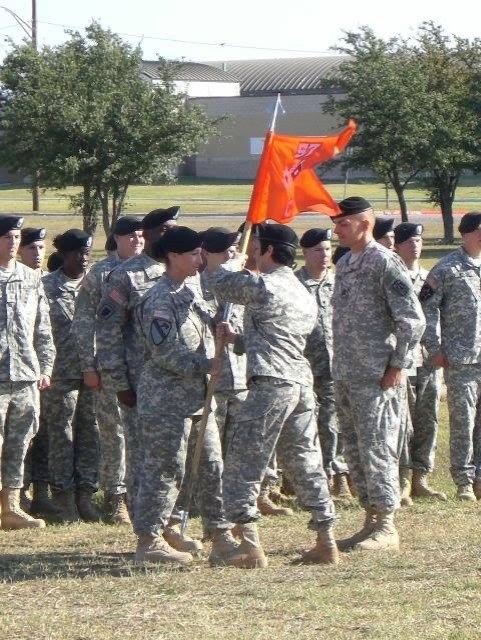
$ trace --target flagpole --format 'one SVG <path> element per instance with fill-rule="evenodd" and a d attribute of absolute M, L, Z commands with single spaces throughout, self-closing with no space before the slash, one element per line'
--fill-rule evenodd
<path fill-rule="evenodd" d="M 204 438 L 210 413 L 217 379 L 212 375 L 207 385 L 205 400 L 201 419 L 199 424 L 191 468 L 191 475 L 187 489 L 185 507 L 182 512 L 181 523 L 181 534 L 185 533 L 187 529 L 189 514 L 192 502 L 194 488 L 197 479 Z M 268 169 L 271 141 L 274 131 L 278 113 L 281 104 L 280 93 L 278 93 L 270 126 L 266 136 L 255 180 L 243 231 L 239 245 L 239 251 L 241 255 L 246 253 L 251 234 L 252 226 L 249 216 L 254 210 L 262 196 L 260 185 Z M 225 344 L 223 339 L 216 339 L 215 344 L 215 352 L 214 359 L 218 361 L 223 355 Z M 228 322 L 232 312 L 233 304 L 227 303 L 224 312 L 223 321 Z"/>

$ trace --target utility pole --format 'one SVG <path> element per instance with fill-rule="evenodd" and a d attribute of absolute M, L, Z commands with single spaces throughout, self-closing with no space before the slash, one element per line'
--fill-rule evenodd
<path fill-rule="evenodd" d="M 36 51 L 38 50 L 37 35 L 37 11 L 36 0 L 32 0 L 32 8 L 31 12 L 32 16 L 30 24 L 24 20 L 17 14 L 6 6 L 0 6 L 1 9 L 3 9 L 13 17 L 17 23 L 23 30 L 30 39 L 32 47 Z M 35 171 L 32 177 L 32 210 L 38 212 L 40 209 L 39 204 L 40 196 L 40 190 L 38 184 L 38 171 Z"/>

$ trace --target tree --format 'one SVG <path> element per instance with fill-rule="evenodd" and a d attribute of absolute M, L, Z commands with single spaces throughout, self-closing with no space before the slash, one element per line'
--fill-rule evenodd
<path fill-rule="evenodd" d="M 343 158 L 347 168 L 371 168 L 383 183 L 391 184 L 397 195 L 403 221 L 408 219 L 405 189 L 422 168 L 419 163 L 419 144 L 425 137 L 426 124 L 423 117 L 423 111 L 428 100 L 422 66 L 411 50 L 407 42 L 397 37 L 386 41 L 377 37 L 369 27 L 365 26 L 358 31 L 346 32 L 342 46 L 335 49 L 348 57 L 340 66 L 340 77 L 334 82 L 329 83 L 332 93 L 325 107 L 325 111 L 343 118 L 353 118 L 359 123 L 359 131 L 355 138 L 352 155 Z"/>
<path fill-rule="evenodd" d="M 150 182 L 172 174 L 173 169 L 214 132 L 214 125 L 200 109 L 187 103 L 184 96 L 175 92 L 172 78 L 176 66 L 163 60 L 158 61 L 163 80 L 155 86 L 143 80 L 140 74 L 141 48 L 132 48 L 117 36 L 94 22 L 86 28 L 85 38 L 76 32 L 70 32 L 70 39 L 62 45 L 36 52 L 26 45 L 12 46 L 0 73 L 4 94 L 0 116 L 0 128 L 4 131 L 0 141 L 0 160 L 12 170 L 31 174 L 39 167 L 39 182 L 42 187 L 63 188 L 70 184 L 81 185 L 82 194 L 73 200 L 74 205 L 81 206 L 84 229 L 95 232 L 101 210 L 104 229 L 107 233 L 124 208 L 128 187 L 135 182 Z"/>

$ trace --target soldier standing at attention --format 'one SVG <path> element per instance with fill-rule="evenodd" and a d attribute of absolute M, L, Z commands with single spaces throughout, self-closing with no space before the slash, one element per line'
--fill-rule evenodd
<path fill-rule="evenodd" d="M 314 328 L 317 316 L 317 307 L 313 298 L 300 283 L 292 271 L 299 240 L 293 230 L 281 224 L 262 224 L 257 229 L 258 237 L 253 238 L 253 248 L 258 270 L 257 275 L 246 270 L 235 273 L 228 270 L 228 265 L 221 265 L 210 273 L 214 294 L 223 301 L 245 305 L 244 338 L 247 361 L 248 396 L 238 415 L 231 443 L 226 455 L 223 482 L 224 500 L 228 519 L 236 523 L 242 540 L 238 551 L 227 560 L 227 564 L 245 568 L 266 567 L 267 560 L 261 547 L 256 524 L 259 517 L 257 499 L 268 464 L 276 449 L 282 467 L 293 484 L 299 502 L 311 512 L 310 528 L 317 532 L 317 545 L 303 555 L 303 562 L 338 563 L 338 556 L 333 531 L 335 512 L 322 463 L 322 455 L 317 434 L 316 412 L 311 368 L 304 354 L 306 338 Z M 235 342 L 239 337 L 224 325 L 227 339 Z"/>
<path fill-rule="evenodd" d="M 397 409 L 398 385 L 405 384 L 404 371 L 411 366 L 413 350 L 421 338 L 425 325 L 423 313 L 405 266 L 395 254 L 373 240 L 374 216 L 370 203 L 363 198 L 351 197 L 339 203 L 341 213 L 334 218 L 335 230 L 341 244 L 352 250 L 337 262 L 333 304 L 333 371 L 338 415 L 344 442 L 344 453 L 360 502 L 366 513 L 365 524 L 359 533 L 339 543 L 340 549 L 357 548 L 369 550 L 399 547 L 399 538 L 394 523 L 394 514 L 399 506 L 399 484 L 398 455 L 400 419 Z"/>
<path fill-rule="evenodd" d="M 52 378 L 52 386 L 43 396 L 42 411 L 43 419 L 47 422 L 49 438 L 49 472 L 53 501 L 60 513 L 60 518 L 67 522 L 81 519 L 90 522 L 99 521 L 99 515 L 92 501 L 92 494 L 98 489 L 99 437 L 95 414 L 95 393 L 84 385 L 77 345 L 77 337 L 72 330 L 75 301 L 88 266 L 93 237 L 79 229 L 71 229 L 54 238 L 54 245 L 63 258 L 63 267 L 43 277 L 43 282 L 49 303 L 52 331 L 57 351 Z"/>
<path fill-rule="evenodd" d="M 332 307 L 331 300 L 334 288 L 334 276 L 331 269 L 331 241 L 332 233 L 330 229 L 313 228 L 305 232 L 300 241 L 306 265 L 294 273 L 316 301 L 318 310 L 317 323 L 312 333 L 307 337 L 305 354 L 310 363 L 314 378 L 314 390 L 318 404 L 318 429 L 325 471 L 332 487 L 332 494 L 336 497 L 348 499 L 352 498 L 347 480 L 348 468 L 343 458 L 338 424 L 332 375 Z"/>
<path fill-rule="evenodd" d="M 52 340 L 48 309 L 40 274 L 15 260 L 21 239 L 22 217 L 0 214 L 0 441 L 1 525 L 3 529 L 37 528 L 46 526 L 42 519 L 34 519 L 20 508 L 19 499 L 24 480 L 24 460 L 31 440 L 38 427 L 39 403 L 39 392 L 48 388 L 56 351 Z"/>
<path fill-rule="evenodd" d="M 101 455 L 101 485 L 104 492 L 103 517 L 104 521 L 110 524 L 126 524 L 130 522 L 125 501 L 126 490 L 125 481 L 125 447 L 124 430 L 117 398 L 115 391 L 108 388 L 108 379 L 102 387 L 96 354 L 96 327 L 97 311 L 104 288 L 104 283 L 110 272 L 121 263 L 130 258 L 141 253 L 144 247 L 141 217 L 125 216 L 118 219 L 114 226 L 112 236 L 116 249 L 111 255 L 93 265 L 84 278 L 76 302 L 72 329 L 77 338 L 77 344 L 84 384 L 90 389 L 96 391 L 96 413 L 100 433 Z"/>
<path fill-rule="evenodd" d="M 426 348 L 432 365 L 444 368 L 450 424 L 450 471 L 457 488 L 457 499 L 465 501 L 476 501 L 473 485 L 476 480 L 476 492 L 481 496 L 481 481 L 476 478 L 476 464 L 474 456 L 480 450 L 480 443 L 473 440 L 480 437 L 476 424 L 479 420 L 479 401 L 481 391 L 481 212 L 470 212 L 463 216 L 458 228 L 462 238 L 462 246 L 442 258 L 429 273 L 421 290 L 420 297 L 426 317 L 427 326 L 422 342 Z"/>
<path fill-rule="evenodd" d="M 134 522 L 134 530 L 138 537 L 136 556 L 137 561 L 184 564 L 191 562 L 192 554 L 175 550 L 169 543 L 170 536 L 165 535 L 186 472 L 185 465 L 196 439 L 196 430 L 200 421 L 206 392 L 207 374 L 219 374 L 221 365 L 214 357 L 214 340 L 210 329 L 211 310 L 193 287 L 187 284 L 188 280 L 197 274 L 202 262 L 201 235 L 185 226 L 168 230 L 155 246 L 159 258 L 166 262 L 166 272 L 138 305 L 136 310 L 147 347 L 147 359 L 138 384 L 139 438 L 143 457 Z M 222 455 L 219 432 L 212 412 L 207 423 L 196 490 L 205 533 L 214 541 L 209 559 L 212 564 L 224 564 L 237 547 L 224 516 L 221 493 Z"/>
<path fill-rule="evenodd" d="M 57 512 L 49 498 L 48 491 L 49 472 L 48 467 L 48 432 L 46 423 L 40 415 L 39 428 L 31 442 L 25 461 L 25 489 L 21 494 L 21 500 L 26 497 L 26 491 L 32 483 L 32 501 L 27 510 L 34 516 L 52 518 L 56 518 Z M 19 254 L 23 264 L 38 272 L 41 276 L 47 273 L 42 269 L 46 248 L 46 228 L 22 228 Z"/>
<path fill-rule="evenodd" d="M 446 500 L 445 494 L 436 491 L 428 485 L 428 474 L 433 472 L 438 428 L 438 417 L 441 388 L 441 371 L 430 364 L 419 343 L 414 354 L 413 366 L 408 372 L 408 388 L 409 408 L 413 430 L 411 436 L 405 443 L 400 463 L 401 467 L 401 478 L 412 470 L 412 487 L 409 481 L 411 497 L 425 497 Z M 407 266 L 415 292 L 418 296 L 429 272 L 420 266 L 419 260 L 421 255 L 423 243 L 423 224 L 402 223 L 395 227 L 395 251 Z"/>

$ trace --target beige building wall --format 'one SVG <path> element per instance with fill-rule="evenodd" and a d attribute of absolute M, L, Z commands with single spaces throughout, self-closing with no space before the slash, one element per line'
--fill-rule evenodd
<path fill-rule="evenodd" d="M 194 103 L 202 105 L 209 116 L 216 118 L 226 116 L 226 120 L 219 125 L 220 135 L 201 148 L 195 158 L 195 175 L 199 177 L 230 179 L 254 179 L 265 134 L 270 124 L 276 96 L 257 97 L 205 98 L 192 99 Z M 276 127 L 276 131 L 288 134 L 309 135 L 326 135 L 344 126 L 331 116 L 323 113 L 322 108 L 328 96 L 316 94 L 314 95 L 302 95 L 282 96 L 282 103 L 285 113 L 279 112 Z M 338 168 L 328 176 L 338 178 L 341 174 Z"/>

